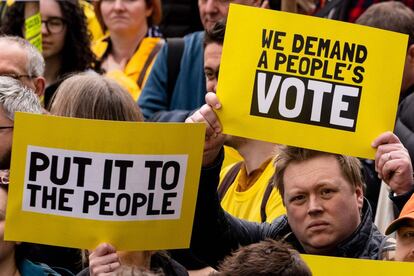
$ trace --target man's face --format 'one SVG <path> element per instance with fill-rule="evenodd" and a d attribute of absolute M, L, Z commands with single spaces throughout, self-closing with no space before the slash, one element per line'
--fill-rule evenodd
<path fill-rule="evenodd" d="M 397 230 L 397 238 L 395 258 L 396 261 L 399 261 L 414 262 L 414 221 L 410 220 L 412 221 L 407 221 L 404 225 Z"/>
<path fill-rule="evenodd" d="M 10 167 L 11 149 L 12 145 L 12 141 L 13 129 L 11 128 L 6 128 L 12 126 L 13 126 L 13 121 L 6 117 L 3 109 L 1 105 L 0 106 L 0 160 L 0 169 L 9 169 Z"/>
<path fill-rule="evenodd" d="M 240 4 L 252 6 L 259 6 L 260 3 L 259 0 L 198 0 L 199 9 L 201 21 L 203 25 L 205 30 L 209 30 L 213 27 L 216 22 L 221 20 L 227 17 L 230 2 L 231 3 Z"/>
<path fill-rule="evenodd" d="M 23 77 L 18 78 L 24 85 L 36 91 L 35 83 L 33 79 L 26 76 L 30 74 L 27 71 L 28 66 L 28 62 L 27 53 L 21 47 L 14 43 L 7 43 L 3 41 L 0 41 L 0 75 L 18 75 Z"/>
<path fill-rule="evenodd" d="M 220 63 L 221 56 L 222 52 L 222 45 L 215 43 L 211 43 L 207 45 L 206 46 L 204 52 L 204 71 L 206 79 L 206 87 L 208 92 L 212 92 L 216 93 L 216 90 L 218 78 Z"/>
<path fill-rule="evenodd" d="M 361 188 L 353 189 L 351 185 L 342 174 L 340 168 L 339 164 L 335 157 L 331 155 L 322 155 L 310 159 L 306 161 L 290 163 L 286 169 L 283 177 L 285 190 L 283 199 L 286 205 L 288 220 L 293 232 L 307 253 L 314 254 L 328 254 L 334 250 L 336 245 L 351 235 L 360 223 L 360 212 L 363 202 L 363 196 Z"/>

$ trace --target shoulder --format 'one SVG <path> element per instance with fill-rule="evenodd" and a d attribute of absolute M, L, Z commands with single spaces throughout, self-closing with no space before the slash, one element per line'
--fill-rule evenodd
<path fill-rule="evenodd" d="M 59 276 L 62 275 L 51 268 L 47 265 L 42 263 L 34 263 L 26 259 L 23 259 L 18 265 L 18 266 L 19 271 L 22 276 Z M 66 275 L 73 275 L 68 270 Z"/>
<path fill-rule="evenodd" d="M 203 51 L 203 47 L 202 47 L 204 39 L 204 32 L 202 31 L 198 31 L 200 32 L 194 32 L 187 35 L 183 38 L 187 49 L 188 48 L 194 48 L 194 50 L 198 50 Z"/>

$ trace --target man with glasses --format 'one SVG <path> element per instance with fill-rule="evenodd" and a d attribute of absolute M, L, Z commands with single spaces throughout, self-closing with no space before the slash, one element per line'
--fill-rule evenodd
<path fill-rule="evenodd" d="M 24 85 L 31 89 L 40 97 L 43 95 L 45 87 L 45 79 L 42 77 L 44 72 L 45 65 L 43 57 L 37 49 L 27 41 L 19 37 L 9 36 L 0 36 L 0 76 L 7 76 L 20 81 Z"/>
<path fill-rule="evenodd" d="M 42 110 L 38 97 L 33 92 L 33 90 L 23 85 L 18 79 L 8 76 L 0 76 L 0 154 L 0 170 L 10 169 L 11 152 L 14 120 L 15 112 L 27 112 L 40 114 Z"/>

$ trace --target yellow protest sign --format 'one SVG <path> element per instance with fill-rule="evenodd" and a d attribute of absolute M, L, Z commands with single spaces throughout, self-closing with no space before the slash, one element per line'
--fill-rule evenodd
<path fill-rule="evenodd" d="M 326 19 L 231 4 L 228 18 L 217 92 L 224 108 L 217 112 L 225 133 L 284 144 L 368 158 L 374 158 L 374 151 L 369 145 L 382 132 L 393 129 L 401 82 L 407 44 L 407 35 Z"/>
<path fill-rule="evenodd" d="M 313 276 L 329 276 L 333 275 L 338 276 L 350 276 L 348 275 L 356 276 L 379 275 L 388 275 L 411 276 L 414 270 L 414 263 L 406 262 L 401 262 L 374 260 L 367 260 L 347 258 L 330 257 L 310 255 L 301 255 L 311 270 Z"/>
<path fill-rule="evenodd" d="M 42 28 L 41 17 L 40 12 L 36 12 L 35 14 L 25 19 L 25 39 L 26 39 L 31 43 L 41 52 L 42 52 L 42 45 L 41 26 Z M 34 9 L 39 9 L 38 5 L 36 6 L 30 6 Z"/>
<path fill-rule="evenodd" d="M 19 113 L 15 117 L 9 196 L 6 220 L 5 239 L 80 248 L 92 248 L 105 241 L 115 245 L 118 250 L 150 250 L 174 248 L 185 248 L 189 246 L 202 158 L 205 127 L 201 124 L 175 124 L 120 122 L 79 119 Z"/>

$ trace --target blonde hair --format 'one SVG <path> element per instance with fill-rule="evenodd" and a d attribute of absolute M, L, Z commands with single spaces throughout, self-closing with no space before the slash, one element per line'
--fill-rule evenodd
<path fill-rule="evenodd" d="M 364 182 L 360 161 L 354 157 L 339 154 L 329 153 L 313 150 L 290 146 L 280 146 L 274 163 L 276 170 L 273 179 L 274 186 L 278 189 L 283 200 L 284 194 L 284 173 L 286 169 L 291 163 L 305 161 L 320 156 L 328 156 L 330 155 L 336 158 L 340 167 L 342 174 L 351 185 L 352 189 L 359 188 L 363 188 Z"/>
<path fill-rule="evenodd" d="M 113 80 L 92 72 L 88 72 L 71 76 L 62 82 L 56 92 L 52 102 L 50 112 L 55 115 L 60 116 L 82 118 L 121 121 L 143 121 L 143 117 L 139 108 L 129 93 Z"/>

